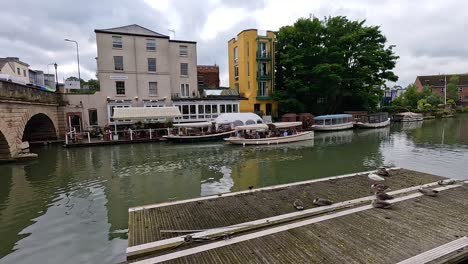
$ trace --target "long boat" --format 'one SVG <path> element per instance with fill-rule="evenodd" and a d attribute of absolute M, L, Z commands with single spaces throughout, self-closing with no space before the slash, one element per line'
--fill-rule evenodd
<path fill-rule="evenodd" d="M 357 122 L 354 124 L 358 127 L 365 128 L 378 128 L 385 127 L 389 125 L 390 125 L 390 119 L 387 112 L 378 112 L 380 113 L 375 113 L 364 115 L 366 116 L 361 116 Z"/>
<path fill-rule="evenodd" d="M 190 123 L 174 124 L 174 128 L 177 129 L 176 133 L 172 133 L 166 136 L 162 136 L 169 142 L 182 143 L 192 143 L 214 141 L 218 141 L 231 136 L 235 131 L 228 127 L 224 130 L 219 128 L 219 125 L 212 122 L 201 122 L 197 123 Z"/>
<path fill-rule="evenodd" d="M 422 114 L 411 112 L 402 112 L 404 113 L 399 113 L 394 115 L 393 117 L 393 121 L 398 122 L 416 122 L 423 121 L 424 119 Z"/>
<path fill-rule="evenodd" d="M 224 140 L 231 144 L 242 145 L 267 145 L 289 143 L 308 140 L 312 140 L 314 137 L 314 131 L 296 131 L 296 127 L 302 126 L 302 122 L 278 122 L 280 123 L 264 124 L 256 124 L 240 126 L 236 127 L 236 136 L 234 137 L 225 138 Z"/>
<path fill-rule="evenodd" d="M 333 115 L 326 115 L 318 116 L 314 118 L 314 123 L 316 124 L 312 125 L 312 130 L 327 131 L 332 131 L 348 129 L 353 128 L 354 124 L 353 123 L 353 116 L 349 114 L 337 114 Z"/>

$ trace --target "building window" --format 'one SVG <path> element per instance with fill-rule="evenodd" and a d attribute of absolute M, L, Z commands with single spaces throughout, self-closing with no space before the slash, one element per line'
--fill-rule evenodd
<path fill-rule="evenodd" d="M 236 46 L 234 49 L 234 63 L 237 64 L 238 62 L 238 49 Z"/>
<path fill-rule="evenodd" d="M 156 40 L 154 39 L 147 39 L 146 42 L 146 50 L 149 51 L 156 51 Z"/>
<path fill-rule="evenodd" d="M 247 53 L 247 57 L 249 57 L 249 42 L 247 41 L 246 47 Z"/>
<path fill-rule="evenodd" d="M 189 97 L 190 93 L 189 92 L 189 84 L 181 84 L 181 97 Z"/>
<path fill-rule="evenodd" d="M 98 122 L 97 109 L 88 109 L 89 125 L 93 126 L 94 125 L 98 125 Z"/>
<path fill-rule="evenodd" d="M 232 113 L 232 105 L 231 104 L 227 104 L 226 107 L 226 112 L 228 113 Z"/>
<path fill-rule="evenodd" d="M 238 65 L 235 65 L 234 70 L 234 75 L 236 79 L 238 78 L 239 74 L 239 72 Z"/>
<path fill-rule="evenodd" d="M 123 56 L 114 56 L 114 67 L 116 71 L 122 71 L 124 70 L 123 65 Z"/>
<path fill-rule="evenodd" d="M 262 62 L 260 65 L 260 76 L 264 76 L 264 77 L 268 76 L 267 65 L 267 63 L 266 62 Z"/>
<path fill-rule="evenodd" d="M 183 76 L 188 76 L 188 63 L 181 63 L 180 66 L 180 75 Z"/>
<path fill-rule="evenodd" d="M 250 89 L 250 81 L 248 81 L 248 89 Z"/>
<path fill-rule="evenodd" d="M 248 61 L 247 66 L 247 71 L 249 77 L 250 75 L 250 65 Z"/>
<path fill-rule="evenodd" d="M 233 112 L 238 113 L 239 111 L 239 109 L 238 104 L 233 104 Z"/>
<path fill-rule="evenodd" d="M 268 96 L 268 83 L 266 82 L 259 82 L 259 85 L 258 96 Z"/>
<path fill-rule="evenodd" d="M 260 42 L 259 45 L 259 57 L 266 58 L 267 56 L 267 43 L 265 42 Z"/>
<path fill-rule="evenodd" d="M 123 48 L 122 39 L 122 37 L 120 36 L 112 36 L 112 42 L 113 48 L 117 48 L 119 49 Z"/>
<path fill-rule="evenodd" d="M 17 68 L 17 74 L 20 75 L 21 75 L 21 71 L 20 68 Z"/>
<path fill-rule="evenodd" d="M 179 48 L 179 54 L 180 56 L 184 56 L 184 57 L 188 56 L 188 46 L 182 45 L 180 45 Z"/>
<path fill-rule="evenodd" d="M 149 95 L 153 95 L 153 96 L 158 94 L 157 86 L 157 82 L 149 82 Z"/>
<path fill-rule="evenodd" d="M 225 113 L 226 111 L 226 106 L 223 104 L 221 104 L 220 107 L 220 113 Z"/>
<path fill-rule="evenodd" d="M 235 89 L 238 93 L 239 91 L 239 84 L 237 83 L 235 83 Z"/>
<path fill-rule="evenodd" d="M 26 76 L 26 70 L 23 70 L 23 74 L 25 78 Z"/>
<path fill-rule="evenodd" d="M 123 81 L 116 81 L 116 94 L 119 95 L 125 95 L 125 82 Z"/>
<path fill-rule="evenodd" d="M 151 72 L 156 72 L 156 58 L 149 58 L 147 59 L 148 63 L 148 71 Z"/>

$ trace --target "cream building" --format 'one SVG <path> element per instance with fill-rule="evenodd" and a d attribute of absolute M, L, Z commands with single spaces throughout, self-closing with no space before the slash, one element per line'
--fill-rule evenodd
<path fill-rule="evenodd" d="M 29 77 L 29 65 L 19 60 L 19 58 L 15 57 L 8 57 L 4 58 L 0 58 L 0 74 L 5 74 L 10 75 L 14 77 L 14 79 L 19 80 L 22 84 L 26 84 L 30 82 Z"/>
<path fill-rule="evenodd" d="M 172 40 L 167 36 L 137 25 L 131 25 L 107 29 L 96 29 L 97 59 L 97 74 L 100 84 L 100 91 L 90 95 L 76 94 L 65 94 L 65 100 L 69 103 L 67 116 L 80 115 L 83 128 L 93 125 L 103 126 L 107 125 L 131 123 L 129 121 L 121 120 L 115 121 L 111 118 L 114 107 L 153 107 L 173 105 L 173 100 L 188 99 L 198 97 L 197 82 L 197 57 L 196 42 L 190 41 Z"/>

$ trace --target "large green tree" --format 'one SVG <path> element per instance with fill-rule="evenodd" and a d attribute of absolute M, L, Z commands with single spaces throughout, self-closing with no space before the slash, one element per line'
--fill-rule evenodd
<path fill-rule="evenodd" d="M 299 19 L 294 25 L 282 27 L 277 33 L 276 52 L 276 87 L 274 97 L 279 100 L 281 112 L 296 112 L 331 113 L 349 110 L 365 109 L 370 110 L 376 107 L 383 92 L 380 88 L 387 81 L 395 81 L 399 78 L 392 72 L 398 58 L 393 51 L 393 46 L 387 46 L 385 37 L 378 26 L 365 26 L 365 21 L 350 21 L 345 17 L 340 16 L 336 17 L 329 17 L 322 20 L 316 18 L 310 19 Z"/>
<path fill-rule="evenodd" d="M 459 76 L 453 75 L 455 76 L 451 76 L 447 83 L 447 100 L 453 100 L 454 102 L 458 102 L 459 100 L 458 90 L 457 86 L 459 82 Z"/>

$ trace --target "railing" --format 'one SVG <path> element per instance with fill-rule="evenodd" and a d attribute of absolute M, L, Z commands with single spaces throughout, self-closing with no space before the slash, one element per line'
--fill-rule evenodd
<path fill-rule="evenodd" d="M 270 80 L 272 78 L 271 75 L 272 74 L 266 73 L 268 74 L 257 73 L 257 79 L 260 80 Z"/>
<path fill-rule="evenodd" d="M 104 141 L 127 141 L 146 140 L 150 140 L 158 138 L 168 134 L 168 128 L 159 128 L 155 129 L 139 129 L 131 130 L 133 129 L 119 130 L 108 130 L 101 134 L 96 138 L 92 138 L 89 132 L 76 132 L 76 130 L 70 131 L 65 134 L 65 144 L 82 143 L 92 143 Z"/>
<path fill-rule="evenodd" d="M 270 59 L 271 57 L 271 53 L 269 52 L 264 51 L 262 52 L 263 51 L 258 51 L 256 55 L 257 55 L 257 59 Z"/>

